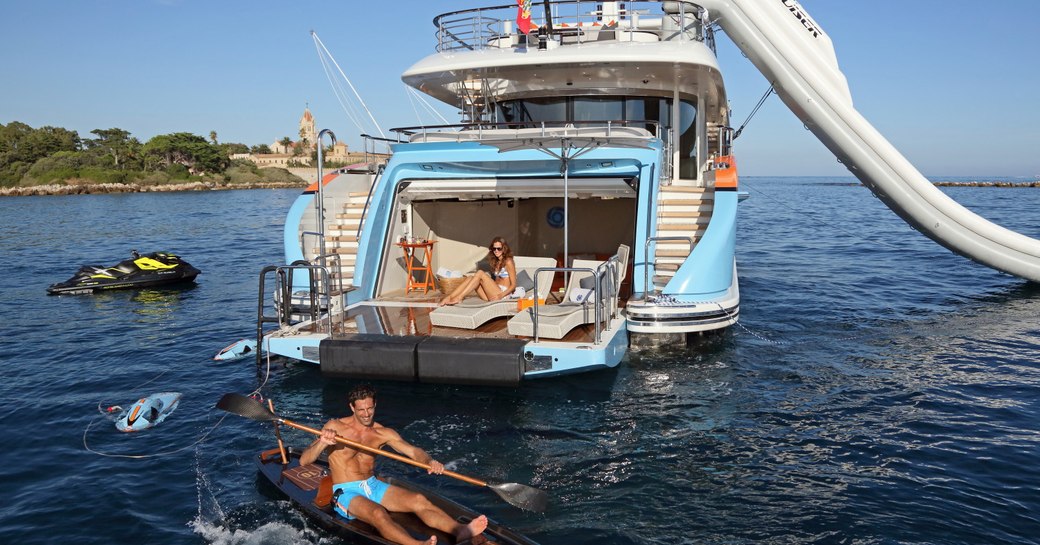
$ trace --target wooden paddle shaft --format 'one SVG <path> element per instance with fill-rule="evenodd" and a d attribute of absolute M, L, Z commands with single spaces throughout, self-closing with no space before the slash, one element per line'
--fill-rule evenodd
<path fill-rule="evenodd" d="M 276 421 L 274 428 L 281 459 L 283 465 L 288 465 L 289 461 L 280 433 L 280 429 L 278 424 Z M 271 412 L 274 413 L 273 401 L 270 399 L 268 399 L 268 406 Z"/>
<path fill-rule="evenodd" d="M 426 464 L 401 455 L 374 448 L 342 437 L 337 435 L 335 440 L 340 443 L 371 454 L 387 457 L 401 462 L 425 469 L 429 470 L 430 466 Z M 443 474 L 468 483 L 479 486 L 488 487 L 488 483 L 484 481 L 448 470 L 444 470 Z M 321 430 L 284 419 L 278 418 L 277 421 L 296 429 L 317 435 L 321 435 Z"/>

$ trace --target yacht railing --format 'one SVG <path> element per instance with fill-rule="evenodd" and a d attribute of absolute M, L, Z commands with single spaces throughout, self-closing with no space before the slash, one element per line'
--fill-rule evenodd
<path fill-rule="evenodd" d="M 367 165 L 377 161 L 385 163 L 388 157 L 392 154 L 392 150 L 389 145 L 390 144 L 399 142 L 393 139 L 382 137 L 377 137 L 367 134 L 360 134 L 363 141 L 364 157 L 364 161 Z M 386 147 L 386 153 L 381 153 L 376 151 L 376 146 L 381 143 Z"/>
<path fill-rule="evenodd" d="M 727 156 L 732 154 L 732 143 L 734 134 L 734 130 L 730 127 L 719 127 L 719 134 L 718 138 L 719 148 L 718 152 L 719 156 Z"/>
<path fill-rule="evenodd" d="M 319 250 L 311 260 L 299 260 L 293 263 L 292 266 L 306 266 L 308 265 L 319 266 L 328 270 L 342 271 L 342 257 L 337 253 L 330 253 L 322 254 Z M 335 293 L 343 293 L 344 289 L 342 281 L 342 275 L 335 275 L 335 283 L 326 286 Z M 309 231 L 304 231 L 300 234 L 303 241 L 302 247 L 306 249 L 306 239 L 307 235 L 319 237 L 325 236 L 321 233 Z M 325 291 L 325 284 L 317 286 L 319 291 Z M 292 277 L 292 270 L 289 274 L 290 281 Z M 331 266 L 327 263 L 332 260 Z"/>
<path fill-rule="evenodd" d="M 613 2 L 581 0 L 553 0 L 546 3 L 532 1 L 532 31 L 526 35 L 517 29 L 517 3 L 451 12 L 436 16 L 433 21 L 437 29 L 437 51 L 500 49 L 535 47 L 546 49 L 549 42 L 562 45 L 609 41 L 703 41 L 715 52 L 713 26 L 699 6 L 689 1 L 635 1 Z"/>
<path fill-rule="evenodd" d="M 656 236 L 647 238 L 644 244 L 644 287 L 643 300 L 649 302 L 651 295 L 656 295 L 657 291 L 655 285 L 651 284 L 650 279 L 650 269 L 654 268 L 656 273 L 657 260 L 655 256 L 651 257 L 650 252 L 650 245 L 661 241 L 682 242 L 687 242 L 689 246 L 689 251 L 692 252 L 695 242 L 694 237 L 684 236 Z M 650 293 L 653 289 L 653 294 Z"/>
<path fill-rule="evenodd" d="M 369 189 L 361 215 L 356 233 L 356 238 L 360 247 L 361 236 L 365 218 L 367 217 L 367 211 L 371 202 L 373 192 L 385 170 L 386 164 L 381 164 L 377 166 L 375 176 L 369 187 Z"/>
<path fill-rule="evenodd" d="M 426 142 L 431 140 L 479 141 L 487 139 L 501 140 L 505 136 L 524 137 L 586 137 L 597 136 L 608 137 L 655 138 L 662 133 L 659 122 L 649 120 L 595 120 L 587 121 L 532 122 L 534 121 L 493 123 L 485 122 L 391 128 L 391 132 L 397 133 L 399 142 Z"/>
<path fill-rule="evenodd" d="M 264 323 L 276 323 L 281 329 L 291 325 L 293 313 L 292 302 L 292 271 L 306 271 L 310 278 L 309 305 L 306 310 L 317 332 L 323 332 L 331 336 L 333 332 L 333 325 L 331 313 L 331 294 L 321 286 L 330 286 L 329 278 L 330 274 L 326 267 L 302 263 L 285 266 L 267 266 L 260 271 L 259 282 L 256 333 L 257 347 L 263 347 Z M 269 274 L 274 276 L 274 287 L 275 315 L 268 315 L 265 311 L 267 303 L 266 289 Z M 260 366 L 262 350 L 258 349 L 256 363 Z M 324 302 L 326 307 L 322 313 L 321 302 Z"/>
<path fill-rule="evenodd" d="M 585 272 L 591 273 L 594 279 L 593 294 L 594 331 L 593 344 L 597 345 L 601 343 L 601 330 L 610 330 L 610 320 L 617 316 L 618 304 L 617 300 L 618 286 L 618 256 L 616 255 L 599 265 L 595 269 L 586 267 L 548 267 L 536 269 L 533 290 L 534 294 L 540 293 L 537 279 L 542 273 L 551 271 L 564 273 Z M 539 298 L 535 295 L 531 309 L 533 332 L 533 342 L 539 342 L 539 324 L 540 306 Z M 606 295 L 600 291 L 603 287 L 602 282 L 605 278 L 608 282 Z M 584 307 L 589 304 L 587 299 L 579 305 Z M 564 292 L 565 298 L 571 294 Z M 567 301 L 562 301 L 560 305 L 565 305 Z"/>
<path fill-rule="evenodd" d="M 325 219 L 324 187 L 325 185 L 323 167 L 324 167 L 323 147 L 324 136 L 327 135 L 332 139 L 332 147 L 335 148 L 336 142 L 336 138 L 333 132 L 328 129 L 322 129 L 317 136 L 317 174 L 318 188 L 316 204 L 316 223 L 319 236 L 319 244 L 320 266 L 325 267 L 326 242 L 324 234 L 325 232 Z"/>

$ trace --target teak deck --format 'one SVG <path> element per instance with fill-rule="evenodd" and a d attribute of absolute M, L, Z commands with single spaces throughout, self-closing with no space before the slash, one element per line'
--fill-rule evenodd
<path fill-rule="evenodd" d="M 349 310 L 343 320 L 334 320 L 333 339 L 339 334 L 350 334 L 358 332 L 358 321 L 366 323 L 366 332 L 381 331 L 386 335 L 401 336 L 417 335 L 426 336 L 481 338 L 499 338 L 503 339 L 522 338 L 508 333 L 507 324 L 509 317 L 502 317 L 491 320 L 474 329 L 467 329 L 433 326 L 428 315 L 436 309 L 436 303 L 443 297 L 438 291 L 432 291 L 426 294 L 418 293 L 405 294 L 403 291 L 379 298 L 374 304 L 358 306 Z M 552 339 L 564 342 L 585 343 L 593 343 L 595 329 L 593 324 L 586 324 L 574 328 L 562 339 Z M 551 294 L 549 304 L 557 303 L 555 294 Z"/>

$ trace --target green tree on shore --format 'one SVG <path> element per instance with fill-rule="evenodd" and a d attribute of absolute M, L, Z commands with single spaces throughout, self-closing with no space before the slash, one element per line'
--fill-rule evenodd
<path fill-rule="evenodd" d="M 223 153 L 229 157 L 236 154 L 245 154 L 250 153 L 250 148 L 244 144 L 238 143 L 224 143 L 216 145 Z"/>
<path fill-rule="evenodd" d="M 62 128 L 47 126 L 35 129 L 23 123 L 15 121 L 5 125 L 0 124 L 0 185 L 16 185 L 36 161 L 59 152 L 74 152 L 80 150 L 81 142 L 78 133 Z"/>
<path fill-rule="evenodd" d="M 189 173 L 195 175 L 210 172 L 218 172 L 224 170 L 229 165 L 229 158 L 221 153 L 219 149 L 206 141 L 203 137 L 184 132 L 156 136 L 148 141 L 142 148 L 148 162 L 161 168 L 168 169 L 176 165 L 181 165 L 186 168 Z"/>
<path fill-rule="evenodd" d="M 175 180 L 197 180 L 216 184 L 287 183 L 304 183 L 283 169 L 259 169 L 248 161 L 231 162 L 230 155 L 250 152 L 250 147 L 239 143 L 213 143 L 204 137 L 184 132 L 156 136 L 143 144 L 124 129 L 116 128 L 91 130 L 92 138 L 81 139 L 75 131 L 49 126 L 36 129 L 24 123 L 16 121 L 0 125 L 0 187 L 33 186 L 48 184 L 98 184 L 121 183 L 148 186 L 163 185 Z M 216 131 L 211 131 L 210 140 L 215 140 Z"/>
<path fill-rule="evenodd" d="M 96 129 L 91 131 L 97 138 L 84 140 L 85 149 L 99 151 L 111 156 L 115 168 L 121 170 L 129 168 L 140 168 L 140 164 L 128 166 L 127 161 L 139 158 L 141 144 L 136 138 L 132 138 L 127 130 L 116 128 Z"/>

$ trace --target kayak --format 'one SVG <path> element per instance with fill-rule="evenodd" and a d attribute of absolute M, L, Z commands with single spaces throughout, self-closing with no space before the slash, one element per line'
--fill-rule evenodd
<path fill-rule="evenodd" d="M 139 400 L 132 406 L 120 415 L 116 421 L 115 425 L 120 431 L 129 432 L 141 431 L 159 424 L 177 408 L 182 394 L 178 392 L 165 392 L 153 394 Z"/>
<path fill-rule="evenodd" d="M 363 545 L 397 545 L 379 535 L 372 526 L 357 520 L 348 520 L 334 512 L 331 503 L 320 507 L 315 503 L 322 481 L 329 473 L 324 454 L 317 462 L 301 467 L 298 460 L 303 451 L 287 447 L 286 452 L 290 464 L 282 465 L 279 448 L 261 452 L 258 458 L 259 470 L 269 481 L 310 517 L 327 530 L 336 534 L 346 541 Z M 476 512 L 412 483 L 400 479 L 379 477 L 385 482 L 422 494 L 456 520 L 467 522 L 478 516 Z M 391 513 L 392 517 L 417 539 L 425 539 L 431 535 L 437 535 L 439 544 L 455 544 L 454 537 L 429 528 L 412 514 Z M 505 545 L 537 545 L 537 543 L 490 520 L 486 531 L 474 543 L 490 542 Z"/>

